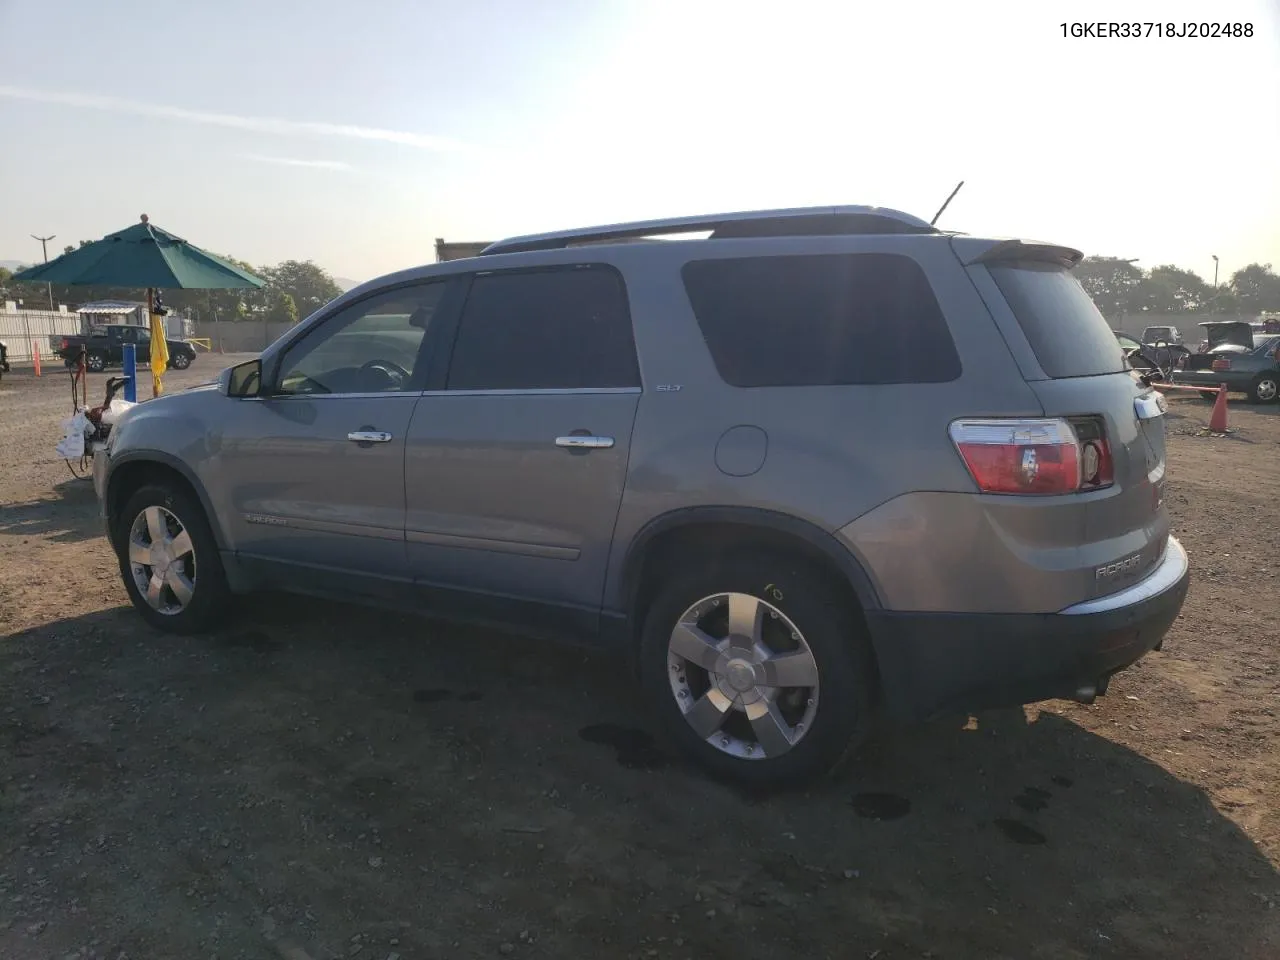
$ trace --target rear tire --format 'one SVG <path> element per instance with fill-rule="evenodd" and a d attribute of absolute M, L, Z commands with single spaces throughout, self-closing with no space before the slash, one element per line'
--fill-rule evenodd
<path fill-rule="evenodd" d="M 106 360 L 104 356 L 98 353 L 89 353 L 86 357 L 86 368 L 92 372 L 100 372 L 104 370 L 106 366 Z"/>
<path fill-rule="evenodd" d="M 675 569 L 660 586 L 645 615 L 640 642 L 640 668 L 643 691 L 670 741 L 713 777 L 757 788 L 771 788 L 801 783 L 833 770 L 867 735 L 873 714 L 874 661 L 859 618 L 822 570 L 785 553 L 705 558 Z M 755 644 L 745 643 L 742 624 L 756 624 Z"/>
<path fill-rule="evenodd" d="M 180 370 L 184 370 L 190 365 L 191 359 L 182 353 L 174 357 L 172 363 L 173 368 Z"/>
<path fill-rule="evenodd" d="M 1264 373 L 1256 377 L 1250 386 L 1249 395 L 1250 401 L 1254 403 L 1268 403 L 1275 402 L 1280 394 L 1280 374 L 1274 373 Z"/>
<path fill-rule="evenodd" d="M 219 624 L 228 606 L 229 593 L 216 541 L 201 505 L 188 490 L 169 480 L 144 485 L 130 496 L 118 520 L 113 539 L 124 584 L 134 607 L 151 626 L 164 632 L 183 635 L 206 632 Z"/>

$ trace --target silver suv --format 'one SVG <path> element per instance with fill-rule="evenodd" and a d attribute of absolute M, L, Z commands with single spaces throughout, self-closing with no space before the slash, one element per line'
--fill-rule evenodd
<path fill-rule="evenodd" d="M 1160 646 L 1186 595 L 1189 568 L 1161 501 L 1165 475 L 1164 402 L 1130 371 L 1110 329 L 1070 271 L 1082 254 L 1060 246 L 953 235 L 892 209 L 837 207 L 748 213 L 631 224 L 511 239 L 491 245 L 481 256 L 403 271 L 359 286 L 317 312 L 253 360 L 225 370 L 216 384 L 142 403 L 120 419 L 94 466 L 105 519 L 131 600 L 149 624 L 178 634 L 208 630 L 227 608 L 228 595 L 265 587 L 399 606 L 612 648 L 631 659 L 655 713 L 675 741 L 714 774 L 763 785 L 824 772 L 864 735 L 877 712 L 902 722 L 951 711 L 1068 697 L 1087 702 L 1106 689 L 1110 676 Z"/>

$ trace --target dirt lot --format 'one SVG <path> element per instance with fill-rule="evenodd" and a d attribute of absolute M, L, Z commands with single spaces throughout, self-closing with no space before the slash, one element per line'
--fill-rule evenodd
<path fill-rule="evenodd" d="M 1274 958 L 1280 955 L 1280 580 L 1280 409 L 1232 404 L 1233 437 L 1205 437 L 1209 406 L 1195 399 L 1173 403 L 1169 504 L 1196 571 L 1190 598 L 1164 649 L 1113 681 L 1109 696 L 1091 707 L 1062 703 L 950 720 L 877 738 L 836 780 L 803 794 L 749 798 L 708 782 L 652 746 L 625 675 L 609 660 L 502 636 L 310 601 L 256 598 L 222 634 L 184 641 L 152 634 L 129 609 L 95 514 L 92 490 L 52 454 L 70 396 L 62 373 L 39 381 L 18 373 L 0 383 L 0 956 L 7 958 L 403 957 L 918 958 Z M 209 378 L 218 358 L 204 357 L 172 386 Z"/>

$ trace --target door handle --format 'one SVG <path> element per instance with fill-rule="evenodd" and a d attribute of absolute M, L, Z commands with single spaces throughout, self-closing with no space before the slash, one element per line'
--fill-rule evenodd
<path fill-rule="evenodd" d="M 392 437 L 391 433 L 383 431 L 361 430 L 347 433 L 347 440 L 358 443 L 385 443 L 391 441 Z"/>
<path fill-rule="evenodd" d="M 615 442 L 614 438 L 610 437 L 583 435 L 571 435 L 556 437 L 555 444 L 558 447 L 572 449 L 605 449 L 612 448 Z"/>

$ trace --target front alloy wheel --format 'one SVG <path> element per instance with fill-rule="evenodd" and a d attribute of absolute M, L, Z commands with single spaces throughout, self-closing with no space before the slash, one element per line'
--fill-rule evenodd
<path fill-rule="evenodd" d="M 196 558 L 190 534 L 176 515 L 163 506 L 154 505 L 144 508 L 135 518 L 130 529 L 128 547 L 128 560 L 135 585 L 149 607 L 164 616 L 172 616 L 182 613 L 192 601 L 197 583 Z"/>
<path fill-rule="evenodd" d="M 1258 403 L 1267 403 L 1275 401 L 1280 393 L 1280 382 L 1275 374 L 1262 374 L 1254 381 L 1251 392 L 1251 399 Z"/>
<path fill-rule="evenodd" d="M 800 630 L 776 607 L 765 600 L 735 591 L 702 598 L 683 612 L 671 634 L 668 646 L 669 683 L 678 708 L 695 734 L 720 752 L 742 759 L 776 758 L 791 751 L 809 731 L 819 703 L 819 667 Z"/>

